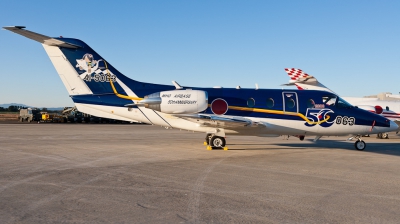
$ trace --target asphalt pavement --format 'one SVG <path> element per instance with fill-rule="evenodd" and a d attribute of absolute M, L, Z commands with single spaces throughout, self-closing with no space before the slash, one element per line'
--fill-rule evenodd
<path fill-rule="evenodd" d="M 141 125 L 65 124 L 3 124 L 0 128 L 0 223 L 400 223 L 400 137 L 391 132 L 390 139 L 378 139 L 374 136 L 363 138 L 367 145 L 365 151 L 355 151 L 353 143 L 342 137 L 325 137 L 315 143 L 309 136 L 303 142 L 294 137 L 261 137 L 227 136 L 228 150 L 207 150 L 203 143 L 205 134 L 176 130 L 167 130 L 159 126 Z"/>

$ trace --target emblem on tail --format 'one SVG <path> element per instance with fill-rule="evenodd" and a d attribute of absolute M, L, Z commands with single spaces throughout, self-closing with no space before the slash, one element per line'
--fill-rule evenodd
<path fill-rule="evenodd" d="M 78 70 L 83 71 L 85 71 L 83 73 L 79 75 L 81 79 L 86 80 L 84 81 L 91 82 L 92 80 L 95 82 L 109 82 L 111 77 L 112 82 L 115 82 L 117 76 L 113 75 L 109 76 L 107 70 L 103 70 L 101 69 L 105 67 L 100 67 L 99 65 L 102 60 L 103 59 L 95 60 L 92 54 L 87 53 L 83 55 L 82 59 L 76 59 L 77 63 L 75 67 L 80 69 Z M 93 76 L 91 75 L 94 74 Z"/>

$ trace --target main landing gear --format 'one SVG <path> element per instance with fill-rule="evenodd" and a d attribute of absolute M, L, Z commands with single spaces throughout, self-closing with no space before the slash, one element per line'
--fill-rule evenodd
<path fill-rule="evenodd" d="M 207 134 L 205 140 L 204 145 L 207 145 L 207 150 L 217 149 L 221 149 L 228 150 L 228 149 L 229 148 L 225 147 L 226 143 L 225 137 L 219 136 L 212 134 Z"/>

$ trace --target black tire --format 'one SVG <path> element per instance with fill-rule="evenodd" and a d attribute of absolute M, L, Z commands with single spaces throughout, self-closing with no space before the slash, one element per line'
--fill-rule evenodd
<path fill-rule="evenodd" d="M 377 136 L 377 138 L 382 139 L 382 133 L 378 133 Z"/>
<path fill-rule="evenodd" d="M 209 145 L 215 149 L 223 149 L 221 148 L 225 147 L 225 143 L 226 144 L 225 138 L 218 136 L 213 136 L 210 141 L 209 144 Z"/>
<path fill-rule="evenodd" d="M 359 151 L 363 151 L 366 147 L 366 143 L 363 141 L 357 140 L 354 145 L 357 150 Z"/>
<path fill-rule="evenodd" d="M 385 132 L 386 133 L 382 133 L 382 138 L 384 139 L 388 139 L 389 137 L 389 133 Z"/>

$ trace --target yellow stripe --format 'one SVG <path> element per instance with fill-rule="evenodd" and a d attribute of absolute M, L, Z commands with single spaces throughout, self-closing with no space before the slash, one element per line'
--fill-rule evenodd
<path fill-rule="evenodd" d="M 105 65 L 107 70 L 107 73 L 109 77 L 111 87 L 115 95 L 120 98 L 134 100 L 143 100 L 143 98 L 135 97 L 128 96 L 126 95 L 119 94 L 116 89 L 111 78 L 111 75 L 110 75 L 106 61 L 104 60 Z"/>
<path fill-rule="evenodd" d="M 311 124 L 320 124 L 326 122 L 330 119 L 330 115 L 326 115 L 327 118 L 321 121 L 317 122 L 310 121 L 307 117 L 300 113 L 292 112 L 287 112 L 276 110 L 270 110 L 255 108 L 249 108 L 233 106 L 228 106 L 229 109 L 245 111 L 259 112 L 261 113 L 274 114 L 285 115 L 298 116 L 300 117 L 308 123 Z M 116 90 L 111 78 L 106 61 L 104 61 L 107 71 L 107 73 L 109 77 L 111 87 L 113 91 L 116 96 L 124 99 L 137 100 L 143 100 L 143 98 L 135 97 L 119 94 Z M 209 106 L 211 106 L 210 103 Z"/>
<path fill-rule="evenodd" d="M 275 114 L 283 115 L 298 116 L 300 117 L 308 123 L 311 124 L 320 124 L 326 122 L 330 119 L 330 115 L 326 115 L 327 118 L 321 121 L 316 122 L 312 121 L 310 121 L 307 117 L 300 113 L 292 112 L 287 112 L 276 110 L 271 110 L 255 108 L 251 108 L 232 106 L 228 106 L 229 109 L 245 111 L 260 112 L 260 113 Z"/>

